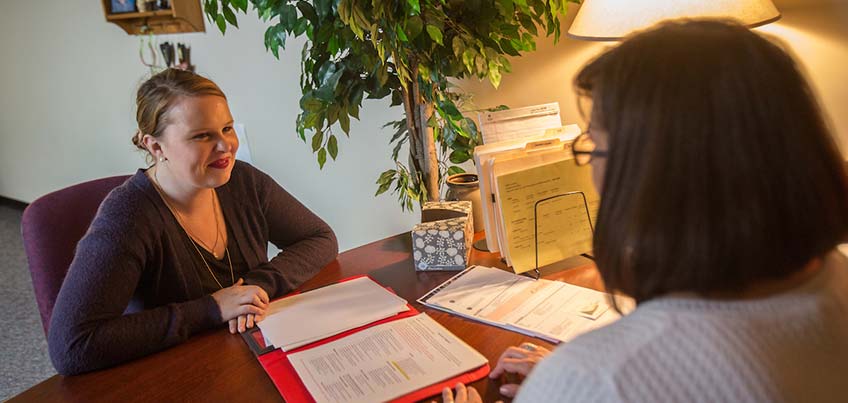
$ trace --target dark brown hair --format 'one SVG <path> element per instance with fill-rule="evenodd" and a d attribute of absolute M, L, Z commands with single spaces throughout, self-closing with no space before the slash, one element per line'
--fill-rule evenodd
<path fill-rule="evenodd" d="M 735 23 L 716 21 L 670 22 L 631 37 L 585 66 L 575 79 L 576 88 L 593 99 L 592 128 L 600 127 L 608 134 L 609 154 L 601 192 L 602 198 L 594 240 L 596 263 L 608 289 L 630 295 L 640 302 L 670 292 L 708 293 L 741 290 L 761 280 L 781 278 L 802 268 L 810 259 L 825 254 L 848 235 L 848 184 L 843 163 L 813 94 L 790 56 L 776 44 Z"/>
<path fill-rule="evenodd" d="M 149 134 L 155 137 L 160 137 L 168 123 L 168 114 L 171 108 L 179 98 L 207 95 L 219 96 L 226 99 L 225 95 L 217 85 L 209 79 L 188 71 L 170 68 L 154 75 L 140 86 L 136 96 L 138 130 L 132 139 L 133 144 L 141 150 L 146 150 L 142 141 L 144 135 Z"/>

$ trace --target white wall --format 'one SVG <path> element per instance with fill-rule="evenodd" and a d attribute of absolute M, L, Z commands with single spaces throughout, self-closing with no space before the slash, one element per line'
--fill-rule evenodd
<path fill-rule="evenodd" d="M 0 50 L 5 57 L 0 72 L 0 196 L 28 202 L 48 192 L 77 182 L 105 176 L 131 173 L 145 164 L 140 153 L 135 152 L 129 140 L 134 130 L 134 91 L 148 72 L 138 58 L 139 37 L 126 35 L 118 26 L 105 22 L 99 0 L 67 0 L 61 1 L 5 1 L 0 16 Z M 379 173 L 391 167 L 387 142 L 392 132 L 381 129 L 383 123 L 401 117 L 401 108 L 388 108 L 388 102 L 366 101 L 359 121 L 352 121 L 350 140 L 341 135 L 339 159 L 320 171 L 308 145 L 301 142 L 294 131 L 300 93 L 298 83 L 301 42 L 292 41 L 279 61 L 263 49 L 264 26 L 254 14 L 240 15 L 240 30 L 232 30 L 223 36 L 207 22 L 207 33 L 164 36 L 158 39 L 191 42 L 193 61 L 199 72 L 215 80 L 227 94 L 234 118 L 246 125 L 254 163 L 273 177 L 333 227 L 344 250 L 410 229 L 419 217 L 414 213 L 402 213 L 393 196 L 372 197 L 376 189 L 374 182 Z"/>
<path fill-rule="evenodd" d="M 757 29 L 778 37 L 788 44 L 805 71 L 820 99 L 844 152 L 848 153 L 848 50 L 848 0 L 773 0 L 782 14 L 781 21 Z M 514 72 L 504 75 L 500 88 L 496 90 L 486 82 L 466 81 L 459 83 L 462 88 L 475 94 L 475 105 L 481 109 L 502 104 L 517 107 L 556 101 L 560 103 L 562 120 L 564 124 L 581 122 L 571 81 L 582 65 L 615 42 L 588 42 L 569 39 L 564 36 L 556 46 L 550 39 L 540 39 L 537 44 L 537 51 L 518 58 L 510 58 Z M 564 33 L 579 7 L 573 6 L 563 22 Z"/>
<path fill-rule="evenodd" d="M 119 27 L 104 20 L 100 2 L 88 0 L 4 1 L 0 21 L 0 50 L 4 56 L 0 71 L 0 196 L 30 202 L 42 194 L 77 182 L 110 175 L 130 173 L 144 164 L 141 154 L 135 152 L 129 140 L 134 128 L 134 91 L 147 72 L 138 59 L 139 37 L 126 35 Z M 159 39 L 189 41 L 197 70 L 215 80 L 227 92 L 235 119 L 246 124 L 255 163 L 326 220 L 336 230 L 343 250 L 407 230 L 419 219 L 415 213 L 401 213 L 392 196 L 373 197 L 375 177 L 389 166 L 388 131 L 380 129 L 384 122 L 401 117 L 401 109 L 389 109 L 386 102 L 369 101 L 362 110 L 362 121 L 352 123 L 352 139 L 340 138 L 340 159 L 319 171 L 308 146 L 296 138 L 294 120 L 298 111 L 300 42 L 292 41 L 279 62 L 263 50 L 263 26 L 254 14 L 240 15 L 241 30 L 232 30 L 224 37 L 207 23 L 207 33 L 166 36 Z M 844 68 L 848 62 L 848 0 L 776 0 L 784 19 L 761 29 L 787 40 L 807 71 L 844 147 L 848 151 L 848 84 Z M 505 75 L 500 89 L 496 91 L 488 83 L 462 82 L 461 86 L 475 94 L 478 108 L 504 104 L 514 107 L 553 101 L 561 102 L 564 124 L 579 121 L 570 79 L 582 64 L 609 44 L 577 41 L 564 38 L 554 47 L 550 40 L 540 39 L 537 52 L 512 60 L 514 74 Z M 564 31 L 578 7 L 574 7 L 563 25 Z"/>

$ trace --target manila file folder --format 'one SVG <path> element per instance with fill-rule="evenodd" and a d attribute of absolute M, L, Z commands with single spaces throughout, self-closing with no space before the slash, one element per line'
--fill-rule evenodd
<path fill-rule="evenodd" d="M 502 239 L 501 252 L 516 273 L 522 273 L 574 256 L 591 251 L 592 243 L 592 223 L 597 213 L 599 198 L 592 182 L 590 166 L 576 166 L 571 154 L 558 150 L 525 156 L 502 161 L 495 161 L 493 171 L 498 227 Z M 567 193 L 573 193 L 568 196 L 549 198 Z M 538 241 L 538 267 L 536 261 Z"/>

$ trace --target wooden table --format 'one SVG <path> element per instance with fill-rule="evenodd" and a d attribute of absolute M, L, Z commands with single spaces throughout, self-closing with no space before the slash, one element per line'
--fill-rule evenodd
<path fill-rule="evenodd" d="M 185 343 L 150 356 L 109 369 L 72 377 L 53 376 L 10 400 L 14 402 L 33 401 L 61 401 L 74 402 L 121 401 L 168 402 L 172 401 L 279 402 L 282 398 L 252 353 L 239 335 L 232 335 L 224 328 L 192 337 Z M 344 252 L 301 289 L 308 290 L 357 274 L 366 274 L 382 285 L 390 287 L 420 310 L 425 312 L 487 357 L 493 367 L 504 348 L 527 341 L 550 347 L 547 342 L 471 321 L 422 306 L 413 301 L 450 277 L 456 272 L 417 272 L 413 270 L 410 235 L 405 233 Z M 577 257 L 542 270 L 544 277 L 600 290 L 602 285 L 594 267 L 589 260 Z M 473 383 L 486 402 L 502 399 L 498 391 L 498 383 L 487 378 Z M 471 263 L 504 268 L 499 255 L 474 250 Z"/>

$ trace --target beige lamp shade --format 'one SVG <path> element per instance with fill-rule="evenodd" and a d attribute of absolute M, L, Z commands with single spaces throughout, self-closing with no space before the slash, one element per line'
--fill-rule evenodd
<path fill-rule="evenodd" d="M 727 18 L 736 20 L 749 27 L 764 25 L 780 19 L 780 13 L 771 0 L 584 0 L 568 32 L 568 36 L 576 39 L 600 41 L 620 40 L 632 32 L 647 28 L 663 20 L 683 18 Z"/>

